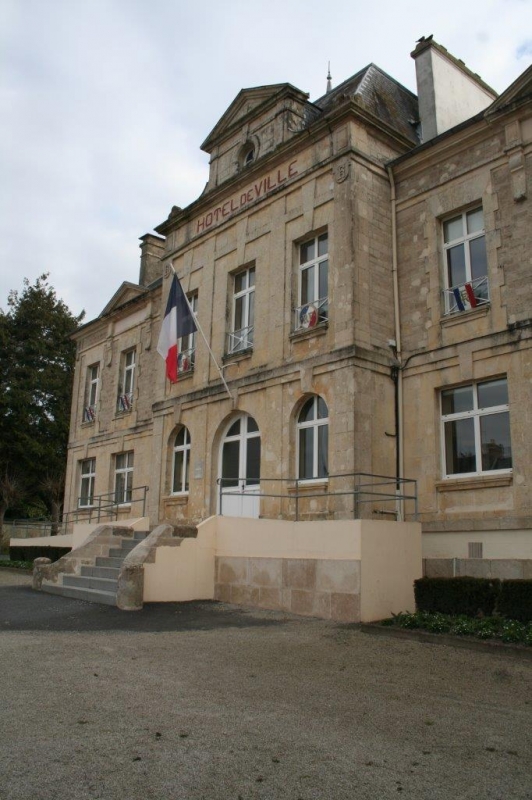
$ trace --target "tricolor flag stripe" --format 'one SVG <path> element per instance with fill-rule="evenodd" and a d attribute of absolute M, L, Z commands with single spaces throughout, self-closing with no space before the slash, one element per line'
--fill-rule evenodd
<path fill-rule="evenodd" d="M 477 306 L 477 302 L 472 285 L 470 283 L 466 283 L 465 286 L 465 291 L 466 291 L 469 302 L 472 308 L 474 308 Z"/>
<path fill-rule="evenodd" d="M 453 295 L 454 295 L 457 306 L 460 311 L 464 311 L 465 307 L 462 300 L 460 289 L 459 287 L 455 287 L 453 290 Z"/>
<path fill-rule="evenodd" d="M 157 347 L 157 351 L 166 360 L 166 376 L 173 383 L 178 380 L 178 342 L 180 338 L 196 331 L 197 327 L 194 317 L 182 288 L 176 275 L 174 274 L 171 285 L 164 318 L 162 324 Z"/>

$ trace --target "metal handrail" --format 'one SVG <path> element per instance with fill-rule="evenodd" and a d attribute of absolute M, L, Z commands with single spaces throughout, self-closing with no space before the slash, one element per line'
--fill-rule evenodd
<path fill-rule="evenodd" d="M 299 522 L 299 499 L 324 498 L 350 496 L 354 497 L 353 518 L 360 519 L 361 506 L 367 503 L 374 502 L 376 497 L 383 502 L 395 502 L 397 507 L 395 512 L 383 511 L 377 512 L 383 514 L 395 514 L 395 516 L 402 516 L 400 509 L 405 501 L 413 501 L 414 505 L 413 519 L 417 519 L 418 513 L 417 480 L 370 473 L 359 472 L 330 474 L 321 478 L 310 479 L 290 478 L 261 478 L 253 479 L 217 478 L 219 498 L 219 513 L 223 516 L 223 496 L 240 496 L 244 494 L 249 497 L 275 498 L 295 501 L 295 520 Z M 321 481 L 326 483 L 339 478 L 353 478 L 353 486 L 350 490 L 312 492 L 312 486 Z M 292 484 L 285 493 L 271 493 L 263 491 L 246 491 L 246 485 L 261 486 L 264 482 L 285 483 Z M 224 490 L 224 484 L 236 482 L 239 488 L 236 492 Z M 395 490 L 387 492 L 374 491 L 377 487 L 393 486 Z M 413 494 L 407 493 L 406 486 L 413 486 Z"/>
<path fill-rule="evenodd" d="M 328 310 L 329 297 L 323 297 L 306 303 L 298 307 L 293 309 L 294 315 L 294 331 L 299 331 L 313 328 L 328 321 L 329 317 Z"/>
<path fill-rule="evenodd" d="M 490 303 L 488 277 L 483 276 L 442 290 L 445 309 L 445 314 L 451 315 L 463 312 Z"/>
<path fill-rule="evenodd" d="M 114 491 L 92 497 L 92 505 L 79 506 L 80 497 L 77 498 L 78 508 L 63 514 L 61 525 L 65 527 L 72 522 L 77 522 L 81 520 L 91 523 L 92 521 L 101 522 L 103 517 L 117 520 L 121 509 L 140 503 L 142 504 L 142 511 L 141 516 L 146 516 L 147 493 L 150 487 L 146 486 L 133 487 L 131 490 L 131 498 L 126 502 L 116 502 L 116 494 Z M 141 492 L 141 496 L 137 498 L 133 497 L 136 492 Z"/>

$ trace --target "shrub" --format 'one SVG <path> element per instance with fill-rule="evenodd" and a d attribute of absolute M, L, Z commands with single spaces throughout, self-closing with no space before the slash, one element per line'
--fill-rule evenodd
<path fill-rule="evenodd" d="M 526 580 L 513 579 L 501 581 L 500 592 L 497 602 L 497 609 L 500 614 L 506 617 L 524 622 L 532 621 L 532 580 Z"/>
<path fill-rule="evenodd" d="M 493 614 L 499 590 L 500 581 L 496 579 L 488 579 L 465 577 L 455 578 L 422 578 L 415 581 L 414 586 L 416 605 L 419 611 L 437 612 L 452 615 L 465 615 L 471 617 L 482 615 L 489 616 Z"/>

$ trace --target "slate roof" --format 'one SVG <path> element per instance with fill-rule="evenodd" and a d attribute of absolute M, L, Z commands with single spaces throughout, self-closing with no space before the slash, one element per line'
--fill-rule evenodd
<path fill-rule="evenodd" d="M 364 107 L 377 118 L 397 131 L 415 144 L 419 142 L 416 128 L 419 120 L 418 101 L 416 96 L 373 63 L 366 67 L 340 84 L 331 91 L 313 102 L 324 114 L 338 102 L 349 98 L 361 100 Z"/>

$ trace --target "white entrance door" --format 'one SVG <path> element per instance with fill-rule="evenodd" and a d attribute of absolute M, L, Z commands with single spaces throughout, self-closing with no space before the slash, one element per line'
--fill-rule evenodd
<path fill-rule="evenodd" d="M 253 517 L 258 518 L 260 511 L 260 435 L 258 427 L 254 419 L 246 414 L 242 414 L 230 423 L 222 442 L 220 461 L 220 472 L 219 513 L 225 516 Z"/>

